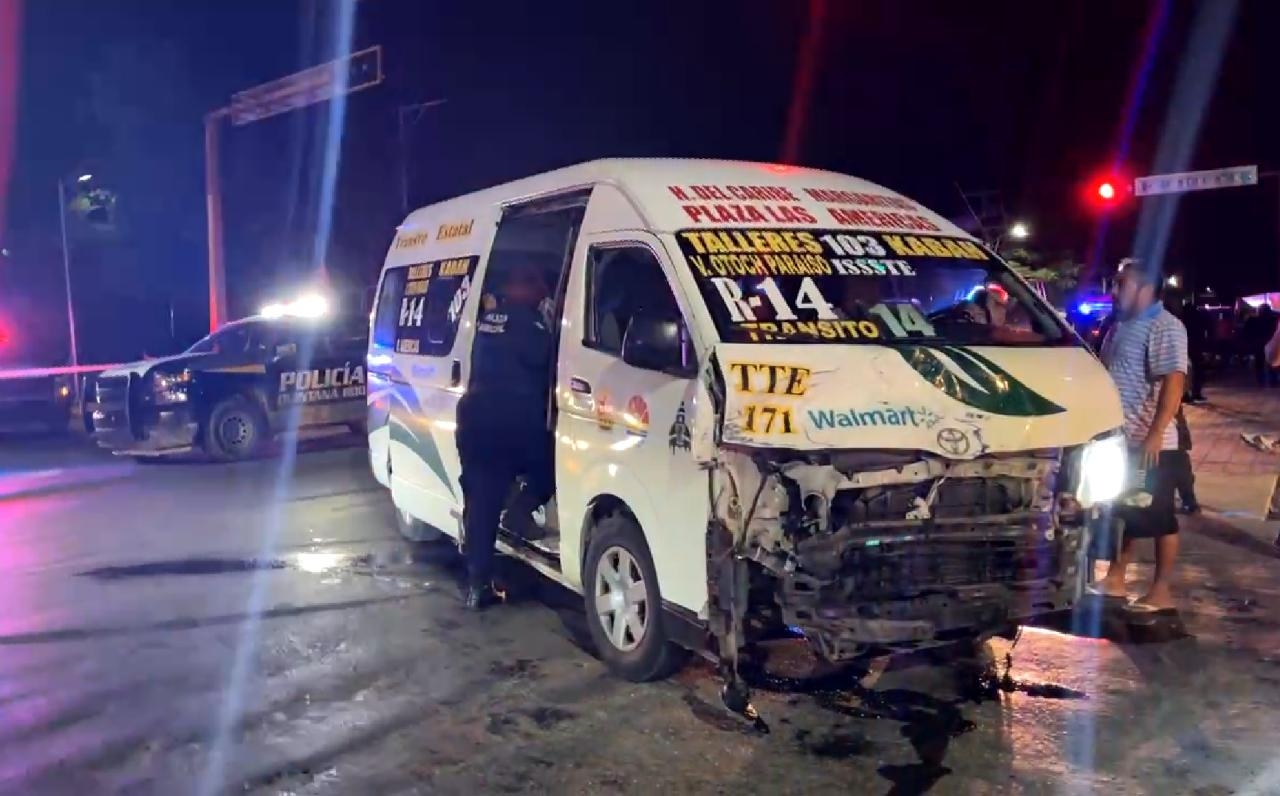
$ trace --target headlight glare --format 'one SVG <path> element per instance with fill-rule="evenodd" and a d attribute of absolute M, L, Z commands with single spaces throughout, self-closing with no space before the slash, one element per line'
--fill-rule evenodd
<path fill-rule="evenodd" d="M 1127 473 L 1127 453 L 1124 439 L 1120 434 L 1090 442 L 1083 449 L 1080 461 L 1079 482 L 1077 489 L 1077 498 L 1081 505 L 1086 508 L 1116 499 L 1123 491 Z"/>
<path fill-rule="evenodd" d="M 186 389 L 192 379 L 192 374 L 190 370 L 184 370 L 178 373 L 156 373 L 153 378 L 153 392 L 157 403 L 182 403 L 188 400 Z"/>

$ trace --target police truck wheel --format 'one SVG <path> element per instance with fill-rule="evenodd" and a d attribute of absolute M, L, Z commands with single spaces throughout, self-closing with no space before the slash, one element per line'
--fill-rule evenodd
<path fill-rule="evenodd" d="M 683 661 L 684 653 L 668 640 L 663 621 L 662 600 L 654 567 L 640 527 L 630 518 L 622 514 L 614 514 L 602 520 L 595 530 L 584 561 L 584 595 L 589 631 L 600 657 L 613 672 L 628 680 L 639 682 L 662 679 L 675 672 Z"/>
<path fill-rule="evenodd" d="M 266 436 L 265 422 L 259 409 L 245 396 L 233 396 L 218 403 L 210 413 L 204 432 L 204 449 L 209 456 L 220 461 L 235 461 L 247 459 L 260 449 Z"/>

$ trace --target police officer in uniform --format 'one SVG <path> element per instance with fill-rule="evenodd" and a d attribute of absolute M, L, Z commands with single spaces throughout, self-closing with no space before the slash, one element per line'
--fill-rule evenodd
<path fill-rule="evenodd" d="M 467 609 L 480 611 L 495 601 L 492 578 L 495 544 L 500 518 L 507 529 L 528 539 L 539 538 L 544 531 L 532 519 L 531 513 L 550 499 L 554 490 L 552 441 L 545 414 L 548 402 L 552 337 L 542 306 L 548 292 L 540 270 L 528 265 L 512 269 L 499 284 L 497 304 L 485 307 L 478 322 L 472 350 L 467 391 L 459 402 L 457 435 L 464 505 L 464 549 L 468 570 Z M 514 483 L 523 476 L 522 488 L 503 518 L 501 510 Z"/>

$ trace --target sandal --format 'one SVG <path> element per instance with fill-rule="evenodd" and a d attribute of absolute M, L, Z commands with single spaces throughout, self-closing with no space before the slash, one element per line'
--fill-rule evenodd
<path fill-rule="evenodd" d="M 1241 433 L 1241 438 L 1246 444 L 1255 449 L 1264 452 L 1276 452 L 1280 447 L 1280 440 L 1268 435 L 1258 434 Z"/>
<path fill-rule="evenodd" d="M 1154 606 L 1139 600 L 1135 600 L 1129 603 L 1126 610 L 1132 613 L 1155 619 L 1166 616 L 1175 617 L 1179 614 L 1177 607 L 1162 607 Z"/>

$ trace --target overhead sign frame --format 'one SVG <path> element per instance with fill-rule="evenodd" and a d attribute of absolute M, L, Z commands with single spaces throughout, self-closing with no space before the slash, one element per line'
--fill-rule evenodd
<path fill-rule="evenodd" d="M 241 126 L 378 85 L 383 79 L 381 45 L 376 45 L 343 57 L 234 94 L 227 111 L 233 125 Z"/>

